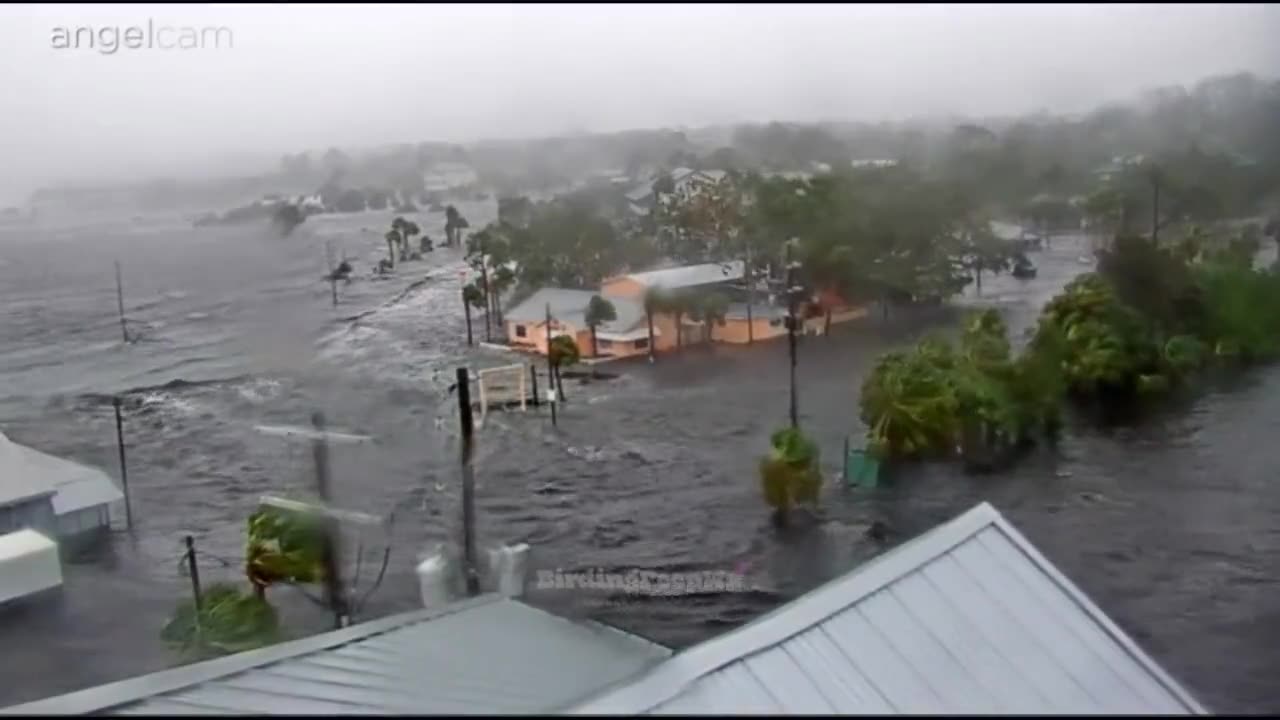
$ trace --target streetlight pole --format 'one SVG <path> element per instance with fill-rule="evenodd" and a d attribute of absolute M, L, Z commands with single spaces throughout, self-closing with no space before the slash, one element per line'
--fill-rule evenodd
<path fill-rule="evenodd" d="M 796 334 L 797 319 L 796 314 L 796 297 L 798 288 L 794 286 L 794 271 L 800 264 L 792 260 L 792 250 L 798 239 L 792 237 L 785 245 L 784 253 L 786 268 L 786 286 L 788 310 L 787 325 L 788 334 L 790 374 L 790 421 L 793 429 L 798 429 L 798 410 L 796 372 L 797 363 L 796 354 L 797 343 Z"/>

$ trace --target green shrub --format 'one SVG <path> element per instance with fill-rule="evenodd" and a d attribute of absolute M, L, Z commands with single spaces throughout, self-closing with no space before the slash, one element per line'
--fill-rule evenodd
<path fill-rule="evenodd" d="M 204 589 L 201 609 L 197 614 L 193 600 L 186 600 L 179 604 L 174 616 L 163 628 L 161 634 L 162 640 L 189 656 L 198 658 L 239 652 L 271 644 L 282 639 L 276 610 L 266 600 L 251 593 L 244 593 L 231 584 L 214 584 Z"/>

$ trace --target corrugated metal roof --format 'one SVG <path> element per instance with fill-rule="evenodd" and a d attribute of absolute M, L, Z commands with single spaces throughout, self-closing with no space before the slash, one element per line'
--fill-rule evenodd
<path fill-rule="evenodd" d="M 739 280 L 744 277 L 744 265 L 741 260 L 724 262 L 715 262 L 628 274 L 627 277 L 644 285 L 666 289 L 676 289 Z"/>
<path fill-rule="evenodd" d="M 546 321 L 546 304 L 550 303 L 552 316 L 555 321 L 569 324 L 579 328 L 585 328 L 585 312 L 592 296 L 600 295 L 615 307 L 616 320 L 599 325 L 598 332 L 617 333 L 626 333 L 635 329 L 644 319 L 643 306 L 639 303 L 625 298 L 605 297 L 598 292 L 558 288 L 541 288 L 526 300 L 504 313 L 504 319 L 520 322 L 539 323 Z"/>
<path fill-rule="evenodd" d="M 52 502 L 56 514 L 62 514 L 93 505 L 111 502 L 123 499 L 110 477 L 100 470 L 48 454 L 11 441 L 0 432 L 0 506 L 10 505 L 28 499 L 53 494 Z"/>
<path fill-rule="evenodd" d="M 615 630 L 578 624 L 494 594 L 431 611 L 419 611 L 358 625 L 301 640 L 204 662 L 2 710 L 2 714 L 244 714 L 371 714 L 534 713 L 560 707 L 612 683 L 643 670 L 670 654 L 666 649 Z"/>
<path fill-rule="evenodd" d="M 986 503 L 738 630 L 695 647 L 573 709 L 576 713 L 905 713 L 938 714 L 1087 713 L 1202 714 L 1206 712 L 990 506 Z"/>
<path fill-rule="evenodd" d="M 90 507 L 120 501 L 123 496 L 109 476 L 101 470 L 51 455 L 11 441 L 0 432 L 0 505 L 18 501 L 17 495 L 35 495 L 53 493 L 52 502 L 55 514 L 60 515 Z"/>

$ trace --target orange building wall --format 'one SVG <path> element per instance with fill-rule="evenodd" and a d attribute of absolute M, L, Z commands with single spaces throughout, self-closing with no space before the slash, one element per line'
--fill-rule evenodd
<path fill-rule="evenodd" d="M 745 344 L 752 340 L 757 341 L 766 340 L 787 334 L 785 325 L 771 326 L 768 318 L 753 318 L 751 325 L 751 337 L 748 333 L 748 322 L 744 319 L 727 319 L 724 325 L 715 327 L 713 337 L 715 341 L 739 344 Z"/>
<path fill-rule="evenodd" d="M 519 349 L 530 350 L 544 356 L 547 354 L 547 336 L 546 323 L 520 323 L 513 321 L 506 321 L 507 336 L 509 344 Z M 574 337 L 581 357 L 590 357 L 591 347 L 590 330 L 580 330 L 571 325 L 552 321 L 552 336 L 567 335 Z M 523 338 L 517 337 L 515 328 L 518 324 L 526 327 L 526 336 Z"/>

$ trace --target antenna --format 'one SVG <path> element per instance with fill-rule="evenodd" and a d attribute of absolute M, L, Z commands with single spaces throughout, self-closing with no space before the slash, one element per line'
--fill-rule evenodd
<path fill-rule="evenodd" d="M 126 344 L 130 342 L 125 314 L 123 297 L 121 265 L 118 260 L 114 263 L 115 269 L 118 309 L 119 320 L 122 332 L 123 340 Z"/>

